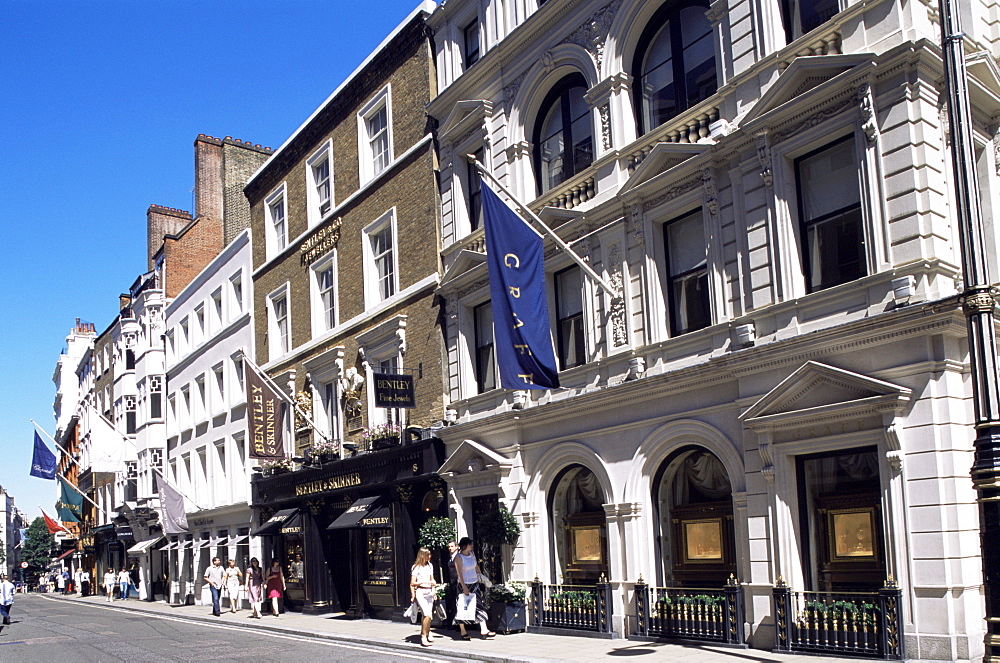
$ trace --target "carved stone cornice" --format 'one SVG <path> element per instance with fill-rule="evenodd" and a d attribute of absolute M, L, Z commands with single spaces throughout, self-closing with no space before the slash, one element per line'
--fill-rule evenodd
<path fill-rule="evenodd" d="M 601 70 L 604 54 L 605 43 L 612 24 L 622 0 L 614 0 L 596 11 L 568 37 L 560 43 L 571 43 L 583 47 L 592 57 L 598 70 Z"/>

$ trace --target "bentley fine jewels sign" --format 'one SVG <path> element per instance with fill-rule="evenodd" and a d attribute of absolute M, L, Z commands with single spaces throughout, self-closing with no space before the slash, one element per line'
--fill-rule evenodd
<path fill-rule="evenodd" d="M 386 408 L 415 408 L 414 387 L 413 375 L 373 373 L 376 406 Z"/>

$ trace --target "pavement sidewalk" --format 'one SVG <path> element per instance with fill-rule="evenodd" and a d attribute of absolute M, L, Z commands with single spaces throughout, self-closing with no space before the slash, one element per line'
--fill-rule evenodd
<path fill-rule="evenodd" d="M 288 635 L 304 635 L 348 643 L 373 645 L 421 656 L 449 656 L 491 662 L 598 661 L 618 657 L 655 661 L 677 661 L 685 663 L 765 663 L 774 662 L 845 663 L 852 659 L 780 654 L 752 649 L 741 649 L 704 645 L 685 645 L 617 639 L 613 640 L 567 635 L 554 635 L 530 633 L 499 634 L 492 640 L 481 640 L 475 634 L 470 641 L 459 640 L 457 631 L 434 629 L 435 639 L 433 648 L 422 648 L 419 643 L 419 627 L 408 623 L 369 619 L 348 619 L 341 615 L 304 615 L 289 611 L 276 618 L 267 614 L 259 620 L 248 619 L 249 611 L 225 612 L 219 617 L 214 617 L 207 606 L 174 606 L 166 603 L 135 600 L 117 600 L 110 604 L 101 596 L 80 597 L 75 595 L 44 594 L 43 596 L 69 602 L 93 604 L 208 623 L 271 631 Z"/>

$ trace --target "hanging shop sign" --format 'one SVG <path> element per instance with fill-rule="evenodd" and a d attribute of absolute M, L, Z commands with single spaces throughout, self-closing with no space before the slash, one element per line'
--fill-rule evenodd
<path fill-rule="evenodd" d="M 414 387 L 414 380 L 413 375 L 373 373 L 374 384 L 375 406 L 386 408 L 415 408 Z"/>

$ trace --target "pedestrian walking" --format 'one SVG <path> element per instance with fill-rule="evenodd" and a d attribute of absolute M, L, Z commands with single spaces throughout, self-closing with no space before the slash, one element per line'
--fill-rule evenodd
<path fill-rule="evenodd" d="M 83 570 L 79 567 L 74 574 L 74 582 L 76 591 L 78 595 L 83 596 Z"/>
<path fill-rule="evenodd" d="M 116 575 L 113 569 L 109 568 L 104 575 L 103 582 L 108 602 L 113 602 L 113 596 L 116 583 Z"/>
<path fill-rule="evenodd" d="M 81 574 L 81 584 L 82 596 L 89 596 L 91 591 L 91 576 L 88 570 L 83 570 Z"/>
<path fill-rule="evenodd" d="M 66 577 L 65 572 L 58 573 L 56 584 L 60 594 L 65 594 L 66 586 Z"/>
<path fill-rule="evenodd" d="M 425 547 L 420 547 L 411 570 L 410 586 L 411 603 L 416 603 L 422 614 L 420 637 L 422 646 L 427 647 L 432 646 L 430 628 L 436 591 L 436 587 L 433 570 L 433 566 L 430 560 L 431 555 L 430 550 Z"/>
<path fill-rule="evenodd" d="M 221 616 L 220 603 L 220 598 L 223 585 L 224 571 L 221 565 L 221 561 L 219 557 L 213 557 L 211 565 L 206 569 L 203 580 L 209 585 L 212 598 L 212 602 L 213 610 L 212 615 L 217 616 Z"/>
<path fill-rule="evenodd" d="M 456 626 L 454 620 L 459 586 L 457 572 L 455 566 L 455 557 L 459 551 L 457 543 L 453 540 L 447 543 L 448 557 L 447 569 L 448 571 L 447 586 L 445 592 L 445 625 L 452 627 Z"/>
<path fill-rule="evenodd" d="M 266 580 L 266 589 L 267 597 L 271 599 L 272 613 L 275 617 L 279 617 L 279 599 L 283 597 L 286 588 L 285 579 L 279 561 L 274 560 L 270 568 Z"/>
<path fill-rule="evenodd" d="M 230 605 L 230 612 L 235 613 L 238 609 L 239 595 L 243 576 L 242 572 L 235 564 L 235 559 L 229 559 L 227 567 L 224 572 L 224 582 L 229 599 Z"/>
<path fill-rule="evenodd" d="M 122 567 L 117 576 L 117 580 L 120 592 L 120 598 L 125 601 L 128 597 L 131 580 L 129 573 L 125 567 Z"/>
<path fill-rule="evenodd" d="M 493 638 L 496 634 L 487 628 L 486 596 L 485 588 L 479 577 L 483 575 L 473 552 L 473 542 L 469 537 L 464 537 L 458 542 L 459 552 L 455 557 L 455 567 L 461 589 L 461 593 L 458 598 L 460 606 L 472 601 L 468 597 L 474 597 L 475 606 L 474 613 L 474 619 L 458 619 L 461 636 L 462 640 L 471 640 L 471 636 L 466 632 L 466 625 L 479 624 L 482 639 Z"/>
<path fill-rule="evenodd" d="M 264 583 L 263 570 L 258 559 L 255 557 L 250 560 L 250 565 L 246 571 L 245 582 L 247 597 L 252 610 L 251 618 L 261 619 L 261 606 L 263 599 L 263 585 Z"/>
<path fill-rule="evenodd" d="M 0 625 L 0 631 L 3 625 L 10 625 L 10 613 L 14 600 L 15 588 L 13 584 L 7 579 L 5 574 L 0 573 L 0 617 L 2 617 L 2 625 Z"/>

